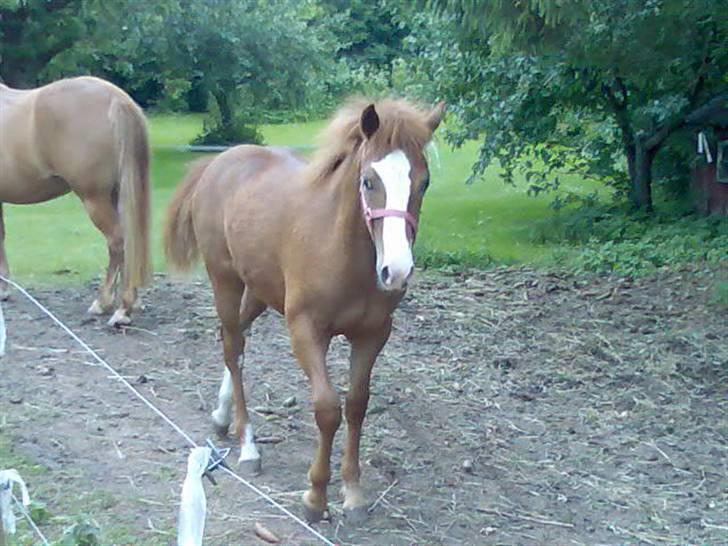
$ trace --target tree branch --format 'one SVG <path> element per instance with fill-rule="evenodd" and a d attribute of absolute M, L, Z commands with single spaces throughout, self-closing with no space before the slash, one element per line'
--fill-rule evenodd
<path fill-rule="evenodd" d="M 714 97 L 701 106 L 691 111 L 685 111 L 661 128 L 651 136 L 645 140 L 645 149 L 650 150 L 658 148 L 668 136 L 678 129 L 688 124 L 692 124 L 701 123 L 700 118 L 719 112 L 722 109 L 728 109 L 728 93 L 723 93 Z"/>

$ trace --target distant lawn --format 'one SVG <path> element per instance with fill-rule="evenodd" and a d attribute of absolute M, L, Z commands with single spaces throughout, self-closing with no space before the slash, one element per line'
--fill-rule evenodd
<path fill-rule="evenodd" d="M 498 262 L 514 262 L 535 263 L 551 253 L 551 247 L 535 244 L 531 236 L 534 223 L 553 214 L 549 208 L 550 196 L 534 198 L 526 195 L 522 186 L 506 186 L 494 170 L 488 172 L 484 180 L 470 186 L 463 184 L 476 157 L 477 143 L 470 143 L 457 151 L 439 143 L 439 163 L 432 161 L 433 182 L 424 205 L 421 231 L 418 238 L 418 251 L 423 255 L 448 253 L 467 254 L 484 263 L 488 256 Z M 68 195 L 50 202 L 31 206 L 6 206 L 7 246 L 11 270 L 16 277 L 24 282 L 71 281 L 87 280 L 101 273 L 106 264 L 106 248 L 103 238 L 92 225 L 76 196 Z M 166 206 L 175 187 L 184 174 L 185 165 L 200 155 L 174 149 L 189 142 L 202 129 L 201 115 L 160 115 L 151 117 L 150 126 L 153 151 L 152 177 L 154 185 L 153 205 L 154 269 L 160 271 L 165 268 L 161 250 L 161 225 Z M 280 145 L 311 145 L 324 123 L 319 121 L 299 124 L 267 125 L 260 128 L 268 144 Z M 594 186 L 572 178 L 564 184 L 572 190 L 591 191 Z"/>

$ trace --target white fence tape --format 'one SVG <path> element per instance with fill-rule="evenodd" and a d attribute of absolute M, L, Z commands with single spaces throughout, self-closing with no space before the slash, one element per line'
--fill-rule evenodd
<path fill-rule="evenodd" d="M 196 447 L 191 449 L 188 459 L 187 472 L 182 489 L 178 523 L 178 546 L 202 546 L 207 508 L 204 488 L 202 482 L 202 478 L 209 462 L 212 451 L 210 447 Z"/>
<path fill-rule="evenodd" d="M 15 534 L 16 530 L 16 521 L 12 503 L 13 499 L 13 487 L 16 483 L 20 488 L 23 507 L 27 507 L 30 503 L 30 500 L 26 484 L 15 469 L 0 470 L 0 515 L 3 519 L 0 523 L 0 531 L 10 535 Z"/>

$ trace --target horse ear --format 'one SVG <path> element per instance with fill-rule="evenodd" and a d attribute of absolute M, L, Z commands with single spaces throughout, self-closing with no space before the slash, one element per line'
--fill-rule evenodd
<path fill-rule="evenodd" d="M 443 100 L 434 107 L 428 115 L 426 122 L 433 133 L 436 130 L 440 124 L 444 116 L 446 108 L 446 104 Z"/>
<path fill-rule="evenodd" d="M 374 103 L 366 107 L 362 113 L 360 121 L 360 126 L 362 133 L 366 139 L 370 139 L 379 127 L 380 123 L 379 117 L 375 109 Z"/>

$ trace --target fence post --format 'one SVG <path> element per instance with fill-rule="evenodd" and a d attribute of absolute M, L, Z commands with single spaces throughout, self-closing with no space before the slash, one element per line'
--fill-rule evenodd
<path fill-rule="evenodd" d="M 8 530 L 5 529 L 5 525 L 4 503 L 0 501 L 0 546 L 6 546 L 8 539 L 7 540 L 8 534 Z M 6 484 L 0 482 L 0 488 L 4 488 Z"/>

